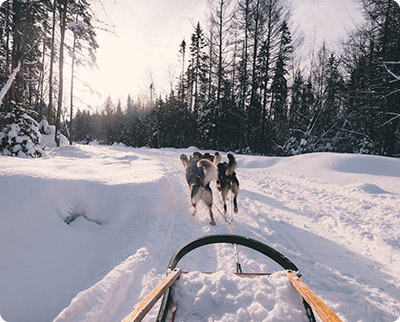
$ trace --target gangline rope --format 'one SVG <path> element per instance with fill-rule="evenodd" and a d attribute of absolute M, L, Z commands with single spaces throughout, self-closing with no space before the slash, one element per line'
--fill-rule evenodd
<path fill-rule="evenodd" d="M 233 235 L 233 205 L 232 190 L 231 192 L 230 197 L 231 202 L 230 209 L 230 217 L 221 212 L 217 205 L 213 204 L 228 225 L 229 226 L 230 234 Z M 237 248 L 237 244 L 233 244 L 236 263 L 236 272 L 237 274 L 242 273 L 242 269 L 239 257 L 239 253 Z M 222 205 L 223 203 L 221 196 L 219 194 Z"/>

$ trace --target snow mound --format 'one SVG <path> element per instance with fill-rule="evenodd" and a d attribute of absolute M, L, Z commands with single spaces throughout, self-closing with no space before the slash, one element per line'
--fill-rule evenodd
<path fill-rule="evenodd" d="M 348 173 L 366 174 L 378 176 L 400 177 L 400 159 L 386 157 L 366 155 L 352 155 L 350 156 L 346 156 L 339 159 L 334 163 L 333 169 L 341 172 Z"/>
<path fill-rule="evenodd" d="M 370 184 L 366 183 L 358 187 L 358 190 L 360 190 L 367 193 L 372 194 L 392 194 L 389 192 L 384 190 L 378 186 L 374 184 Z"/>
<path fill-rule="evenodd" d="M 70 159 L 76 158 L 83 159 L 87 159 L 92 157 L 92 155 L 75 145 L 65 145 L 53 151 L 51 155 L 53 157 L 72 158 Z"/>
<path fill-rule="evenodd" d="M 268 168 L 272 167 L 279 162 L 280 158 L 269 157 L 251 156 L 241 157 L 243 156 L 237 156 L 238 160 L 238 168 L 242 168 L 241 167 L 249 169 L 253 169 Z"/>
<path fill-rule="evenodd" d="M 40 126 L 41 126 L 44 133 L 42 133 L 40 140 L 40 144 L 42 147 L 44 151 L 51 149 L 56 147 L 55 136 L 55 126 L 46 124 L 48 122 L 44 122 L 39 125 Z M 60 142 L 60 146 L 64 146 L 69 145 L 69 141 L 63 134 L 59 133 Z"/>

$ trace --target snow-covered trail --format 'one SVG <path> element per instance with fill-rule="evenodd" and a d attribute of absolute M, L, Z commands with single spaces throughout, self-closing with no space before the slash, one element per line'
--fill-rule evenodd
<path fill-rule="evenodd" d="M 270 160 L 271 166 L 263 168 L 263 176 L 260 175 L 260 168 L 252 169 L 250 158 L 245 158 L 242 171 L 246 179 L 241 186 L 241 195 L 247 205 L 246 214 L 251 225 L 247 230 L 241 230 L 244 225 L 238 224 L 240 233 L 246 235 L 259 235 L 258 239 L 272 245 L 285 254 L 300 268 L 305 280 L 315 292 L 321 296 L 345 321 L 389 321 L 399 314 L 398 304 L 400 297 L 399 262 L 400 264 L 399 238 L 396 229 L 400 224 L 399 181 L 400 171 L 398 160 L 384 159 L 379 160 L 372 156 L 324 155 L 315 154 L 279 160 L 277 164 Z M 387 311 L 382 310 L 382 302 L 387 306 Z M 394 183 L 389 177 L 397 178 Z"/>
<path fill-rule="evenodd" d="M 8 259 L 0 263 L 0 314 L 6 321 L 51 321 L 119 321 L 164 277 L 169 259 L 176 250 L 191 240 L 209 234 L 229 234 L 229 227 L 214 207 L 217 226 L 209 226 L 208 210 L 200 205 L 197 215 L 193 217 L 183 170 L 179 160 L 180 153 L 191 153 L 197 149 L 135 149 L 118 146 L 75 146 L 49 151 L 47 157 L 35 160 L 0 157 L 0 185 L 1 217 L 6 226 L 0 227 L 0 257 Z M 234 218 L 233 233 L 256 239 L 273 247 L 285 255 L 299 267 L 307 284 L 345 321 L 394 321 L 400 314 L 399 304 L 400 222 L 400 160 L 370 156 L 320 153 L 287 158 L 238 156 L 237 174 L 240 181 L 239 212 Z M 185 271 L 236 271 L 232 245 L 208 246 L 184 258 L 180 264 Z M 281 269 L 261 256 L 239 247 L 243 270 L 249 272 L 272 272 Z M 61 220 L 75 207 L 92 222 L 80 217 L 68 226 Z M 222 210 L 221 202 L 213 185 L 215 206 Z M 153 321 L 157 313 L 156 307 L 145 321 Z"/>

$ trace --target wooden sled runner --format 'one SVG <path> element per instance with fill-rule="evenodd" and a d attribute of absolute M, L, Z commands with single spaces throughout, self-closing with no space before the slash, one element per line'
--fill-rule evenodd
<path fill-rule="evenodd" d="M 168 266 L 167 275 L 152 291 L 148 296 L 146 296 L 132 312 L 121 321 L 124 322 L 140 322 L 162 295 L 163 297 L 156 322 L 166 322 L 168 311 L 172 311 L 172 315 L 168 321 L 173 321 L 175 311 L 170 308 L 171 300 L 171 288 L 182 272 L 179 268 L 176 267 L 180 260 L 188 253 L 199 247 L 212 244 L 221 243 L 235 244 L 247 247 L 257 251 L 268 257 L 285 269 L 290 282 L 303 298 L 303 302 L 307 316 L 310 321 L 315 321 L 314 311 L 318 315 L 323 322 L 342 322 L 335 313 L 320 299 L 314 294 L 302 280 L 298 268 L 286 257 L 274 249 L 256 240 L 238 235 L 209 235 L 195 240 L 185 245 L 174 254 L 171 259 Z M 266 275 L 267 274 L 239 274 L 237 275 L 242 277 Z"/>

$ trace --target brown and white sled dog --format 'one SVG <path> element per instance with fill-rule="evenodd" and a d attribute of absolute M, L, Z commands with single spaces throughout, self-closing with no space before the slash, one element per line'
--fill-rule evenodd
<path fill-rule="evenodd" d="M 227 155 L 229 161 L 228 163 L 224 162 L 218 164 L 218 177 L 216 183 L 217 188 L 221 195 L 224 206 L 225 213 L 227 212 L 227 208 L 226 201 L 229 191 L 232 191 L 233 196 L 233 200 L 234 212 L 237 213 L 238 211 L 237 200 L 239 189 L 239 182 L 236 175 L 235 171 L 237 163 L 232 153 Z M 219 156 L 220 161 L 222 156 Z"/>
<path fill-rule="evenodd" d="M 210 221 L 210 225 L 214 225 L 216 224 L 214 219 L 212 210 L 213 198 L 212 191 L 209 185 L 210 181 L 217 179 L 218 173 L 218 169 L 216 165 L 221 160 L 207 153 L 208 154 L 203 154 L 196 152 L 188 158 L 184 153 L 179 157 L 185 169 L 186 175 L 186 180 L 190 190 L 191 196 L 191 202 L 194 208 L 193 216 L 194 214 L 195 216 L 197 203 L 201 200 L 205 203 L 209 210 Z"/>

